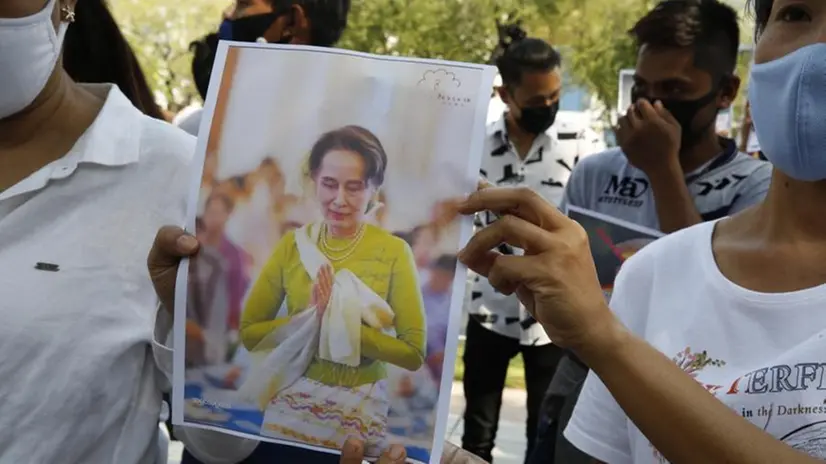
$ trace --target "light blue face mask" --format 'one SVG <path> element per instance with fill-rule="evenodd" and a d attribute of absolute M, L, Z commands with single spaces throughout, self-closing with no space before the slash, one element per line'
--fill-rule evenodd
<path fill-rule="evenodd" d="M 826 179 L 826 43 L 819 43 L 804 47 L 776 60 L 752 66 L 749 88 L 749 99 L 752 117 L 761 149 L 766 157 L 778 170 L 795 179 L 803 181 L 817 181 Z"/>

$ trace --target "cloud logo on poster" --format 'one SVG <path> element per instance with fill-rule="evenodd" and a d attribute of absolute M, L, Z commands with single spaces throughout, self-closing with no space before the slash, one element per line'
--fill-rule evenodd
<path fill-rule="evenodd" d="M 435 99 L 445 106 L 462 107 L 472 103 L 472 99 L 465 94 L 461 89 L 462 83 L 455 73 L 440 68 L 424 72 L 417 84 L 420 87 L 424 88 L 433 93 Z"/>

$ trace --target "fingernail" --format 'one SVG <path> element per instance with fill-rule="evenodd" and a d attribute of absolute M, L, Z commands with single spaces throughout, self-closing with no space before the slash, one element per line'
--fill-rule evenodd
<path fill-rule="evenodd" d="M 466 255 L 465 249 L 463 249 L 459 251 L 457 255 L 457 259 L 464 264 Z"/>
<path fill-rule="evenodd" d="M 404 447 L 397 445 L 393 445 L 390 450 L 389 456 L 394 460 L 398 460 L 404 457 L 405 453 L 405 451 Z"/>
<path fill-rule="evenodd" d="M 195 238 L 190 235 L 183 235 L 177 239 L 177 245 L 180 250 L 185 253 L 189 253 L 195 250 L 198 246 L 198 242 Z"/>

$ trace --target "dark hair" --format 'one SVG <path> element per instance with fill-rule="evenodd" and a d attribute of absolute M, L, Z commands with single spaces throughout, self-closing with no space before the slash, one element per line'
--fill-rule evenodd
<path fill-rule="evenodd" d="M 511 42 L 496 61 L 496 65 L 502 78 L 503 84 L 508 87 L 518 86 L 524 73 L 531 72 L 548 72 L 561 65 L 561 56 L 552 46 L 543 40 L 535 38 L 523 38 Z"/>
<path fill-rule="evenodd" d="M 311 45 L 326 47 L 331 47 L 339 41 L 347 25 L 347 20 L 352 0 L 269 0 L 275 12 L 284 10 L 294 5 L 301 6 L 310 22 Z"/>
<path fill-rule="evenodd" d="M 737 14 L 733 8 L 716 0 L 664 0 L 637 22 L 629 33 L 637 42 L 638 47 L 645 45 L 657 48 L 692 48 L 694 52 L 694 65 L 711 73 L 714 78 L 733 74 L 736 68 L 739 46 L 739 30 Z"/>
<path fill-rule="evenodd" d="M 190 43 L 189 48 L 193 55 L 191 67 L 191 71 L 196 88 L 202 99 L 206 99 L 212 69 L 216 55 L 219 40 L 217 33 L 211 33 L 200 39 Z"/>
<path fill-rule="evenodd" d="M 451 272 L 455 271 L 457 263 L 457 255 L 452 255 L 446 254 L 440 256 L 432 263 L 430 267 L 435 269 L 439 269 Z"/>
<path fill-rule="evenodd" d="M 375 186 L 383 185 L 387 161 L 387 156 L 379 139 L 370 131 L 360 126 L 350 125 L 326 133 L 320 137 L 313 147 L 310 153 L 308 165 L 310 175 L 315 176 L 319 169 L 325 156 L 329 151 L 338 149 L 352 151 L 359 154 L 365 162 L 365 180 Z"/>
<path fill-rule="evenodd" d="M 768 22 L 773 5 L 773 0 L 749 0 L 747 4 L 747 9 L 753 13 L 755 17 L 755 38 L 761 34 Z"/>
<path fill-rule="evenodd" d="M 159 119 L 165 119 L 161 110 L 155 102 L 153 95 L 133 51 L 124 37 L 104 0 L 80 0 L 76 7 L 76 20 L 67 30 L 64 43 L 63 58 L 63 67 L 74 81 L 82 83 L 114 83 L 138 109 L 149 116 Z"/>

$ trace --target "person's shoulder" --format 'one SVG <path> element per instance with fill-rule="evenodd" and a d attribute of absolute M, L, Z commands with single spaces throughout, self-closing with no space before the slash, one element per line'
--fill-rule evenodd
<path fill-rule="evenodd" d="M 203 113 L 203 108 L 198 108 L 193 110 L 192 110 L 187 114 L 182 116 L 172 123 L 182 130 L 193 136 L 197 136 L 199 131 Z"/>
<path fill-rule="evenodd" d="M 608 149 L 597 153 L 581 157 L 575 165 L 569 182 L 588 182 L 584 179 L 596 179 L 608 174 L 615 174 L 624 170 L 629 164 L 621 149 L 617 147 Z"/>
<path fill-rule="evenodd" d="M 597 153 L 581 157 L 574 169 L 593 171 L 614 171 L 628 165 L 627 159 L 622 151 L 619 147 L 614 147 Z"/>
<path fill-rule="evenodd" d="M 379 226 L 372 224 L 366 224 L 364 239 L 370 243 L 371 247 L 374 247 L 386 250 L 392 256 L 401 256 L 412 252 L 410 247 L 407 242 L 401 237 L 395 235 Z"/>
<path fill-rule="evenodd" d="M 189 167 L 193 160 L 195 153 L 197 139 L 179 128 L 167 122 L 143 115 L 137 122 L 140 129 L 140 152 L 141 158 L 153 162 L 168 164 L 172 164 Z"/>
<path fill-rule="evenodd" d="M 735 156 L 731 163 L 731 167 L 748 175 L 756 174 L 759 175 L 771 175 L 772 166 L 769 162 L 739 151 Z"/>

